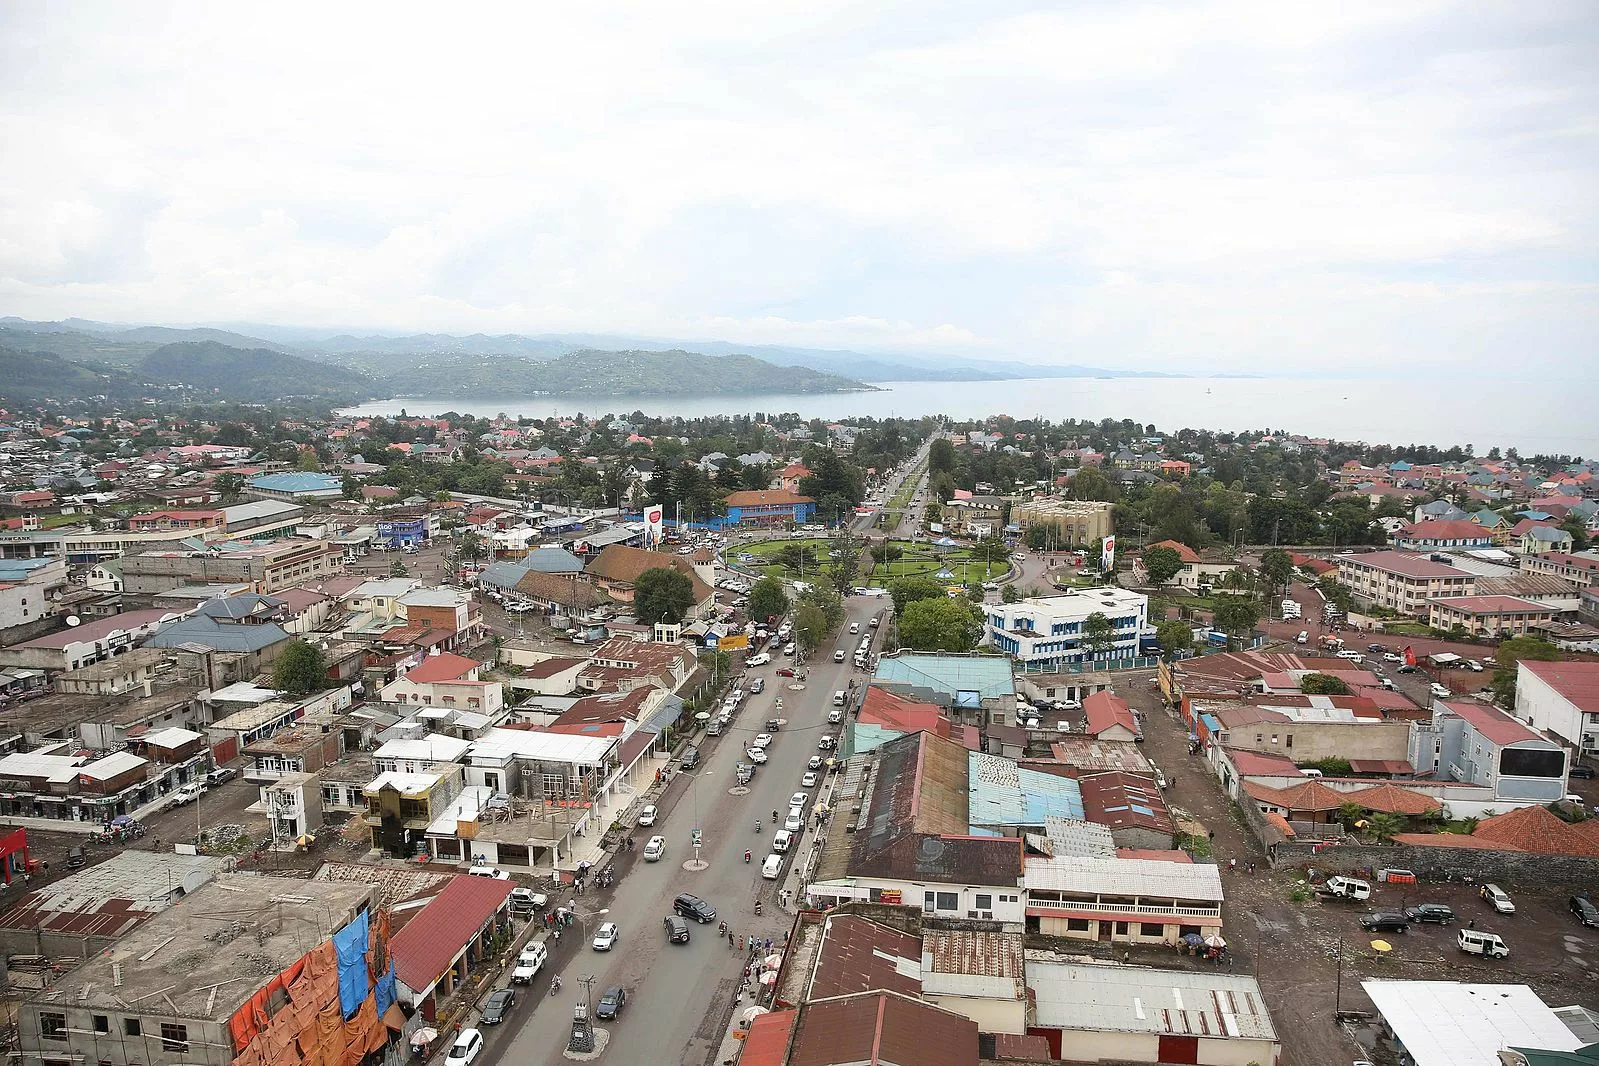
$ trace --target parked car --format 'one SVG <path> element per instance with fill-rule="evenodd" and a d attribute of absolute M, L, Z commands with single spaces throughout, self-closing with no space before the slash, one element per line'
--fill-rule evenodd
<path fill-rule="evenodd" d="M 67 852 L 66 864 L 69 869 L 76 869 L 82 867 L 87 864 L 87 859 L 85 851 L 82 846 L 74 846 Z"/>
<path fill-rule="evenodd" d="M 1429 692 L 1436 697 L 1442 699 L 1446 699 L 1452 695 L 1451 689 L 1437 682 L 1434 682 L 1429 685 Z"/>
<path fill-rule="evenodd" d="M 1585 927 L 1599 927 L 1599 909 L 1584 895 L 1572 895 L 1569 900 L 1569 907 L 1572 912 Z"/>
<path fill-rule="evenodd" d="M 1482 886 L 1478 895 L 1496 912 L 1503 915 L 1514 915 L 1516 908 L 1511 898 L 1498 884 L 1488 883 Z"/>
<path fill-rule="evenodd" d="M 746 757 L 752 762 L 758 764 L 763 764 L 768 761 L 768 757 L 765 751 L 759 748 L 751 747 L 746 750 Z"/>
<path fill-rule="evenodd" d="M 669 943 L 687 943 L 690 939 L 690 929 L 688 924 L 683 918 L 676 914 L 665 916 L 663 923 Z"/>
<path fill-rule="evenodd" d="M 714 908 L 701 898 L 688 893 L 681 893 L 674 899 L 673 908 L 676 913 L 684 917 L 692 919 L 702 924 L 707 924 L 716 920 L 717 914 Z"/>
<path fill-rule="evenodd" d="M 745 667 L 756 667 L 766 665 L 772 661 L 772 656 L 768 653 L 763 652 L 752 656 L 745 660 Z"/>
<path fill-rule="evenodd" d="M 1404 933 L 1408 931 L 1409 924 L 1404 914 L 1388 912 L 1377 912 L 1360 917 L 1360 925 L 1368 931 L 1381 932 Z"/>
<path fill-rule="evenodd" d="M 803 828 L 803 816 L 799 808 L 791 808 L 783 824 L 783 830 L 792 833 L 799 833 Z"/>
<path fill-rule="evenodd" d="M 592 948 L 596 951 L 610 951 L 619 939 L 619 929 L 615 922 L 605 922 L 599 926 L 592 940 Z"/>
<path fill-rule="evenodd" d="M 824 761 L 822 756 L 818 755 L 814 755 L 807 761 L 807 768 L 811 770 L 819 770 L 822 766 Z"/>
<path fill-rule="evenodd" d="M 1491 959 L 1508 957 L 1509 950 L 1504 940 L 1497 934 L 1482 930 L 1463 928 L 1457 932 L 1457 944 L 1460 950 L 1469 954 L 1481 955 Z"/>
<path fill-rule="evenodd" d="M 764 691 L 765 680 L 762 676 L 752 679 L 749 691 L 753 694 L 758 694 Z"/>
<path fill-rule="evenodd" d="M 452 1045 L 445 1061 L 447 1066 L 470 1066 L 481 1054 L 484 1044 L 481 1032 L 475 1028 L 469 1028 L 461 1031 Z"/>
<path fill-rule="evenodd" d="M 1595 776 L 1595 770 L 1590 766 L 1583 764 L 1575 764 L 1570 767 L 1568 777 L 1576 779 L 1593 779 Z"/>
<path fill-rule="evenodd" d="M 768 732 L 755 735 L 750 746 L 763 749 L 767 747 L 772 743 L 773 737 Z"/>
<path fill-rule="evenodd" d="M 206 790 L 204 785 L 198 782 L 192 782 L 182 786 L 174 792 L 167 804 L 168 809 L 184 806 L 197 801 L 203 796 Z"/>
<path fill-rule="evenodd" d="M 815 787 L 818 781 L 818 775 L 816 771 L 808 770 L 803 774 L 801 781 L 802 785 L 807 788 Z"/>
<path fill-rule="evenodd" d="M 810 796 L 805 792 L 801 791 L 793 793 L 790 800 L 790 807 L 802 808 L 809 802 Z"/>
<path fill-rule="evenodd" d="M 485 999 L 481 1018 L 483 1025 L 496 1025 L 504 1021 L 509 1014 L 516 1001 L 516 992 L 509 988 L 502 988 L 493 992 Z"/>
<path fill-rule="evenodd" d="M 1445 905 L 1432 903 L 1424 903 L 1408 908 L 1404 913 L 1405 917 L 1414 922 L 1424 922 L 1445 925 L 1452 924 L 1456 919 L 1455 912 L 1449 907 Z"/>
<path fill-rule="evenodd" d="M 1401 655 L 1393 652 L 1385 652 L 1382 656 L 1383 661 L 1391 663 L 1403 663 L 1405 658 Z"/>
<path fill-rule="evenodd" d="M 606 1020 L 618 1018 L 627 1001 L 627 994 L 625 989 L 619 986 L 614 986 L 605 990 L 598 1002 L 595 1013 L 598 1019 Z"/>
<path fill-rule="evenodd" d="M 205 780 L 207 785 L 219 785 L 237 776 L 237 770 L 231 767 L 217 767 L 207 773 Z"/>
<path fill-rule="evenodd" d="M 780 830 L 774 834 L 772 845 L 772 849 L 774 853 L 784 853 L 788 851 L 792 843 L 793 835 L 790 831 Z"/>
<path fill-rule="evenodd" d="M 1386 652 L 1387 648 L 1383 645 L 1379 643 L 1368 644 L 1367 650 L 1373 652 Z"/>
<path fill-rule="evenodd" d="M 637 824 L 642 827 L 649 827 L 655 824 L 658 814 L 658 810 L 656 806 L 652 804 L 644 807 L 641 811 Z"/>

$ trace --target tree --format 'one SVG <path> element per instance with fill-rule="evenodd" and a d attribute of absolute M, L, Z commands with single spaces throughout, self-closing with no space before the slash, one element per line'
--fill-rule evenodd
<path fill-rule="evenodd" d="M 214 483 L 215 488 L 224 503 L 235 501 L 240 497 L 244 483 L 244 479 L 240 474 L 226 473 L 217 476 Z"/>
<path fill-rule="evenodd" d="M 818 604 L 812 601 L 804 600 L 796 607 L 793 620 L 795 638 L 803 652 L 808 655 L 816 650 L 826 638 L 829 631 L 826 614 Z"/>
<path fill-rule="evenodd" d="M 1175 548 L 1168 546 L 1157 546 L 1146 549 L 1143 553 L 1143 563 L 1150 580 L 1156 586 L 1163 585 L 1177 575 L 1185 565 L 1180 554 Z"/>
<path fill-rule="evenodd" d="M 967 599 L 941 596 L 936 599 L 919 599 L 908 604 L 898 620 L 898 634 L 901 645 L 920 651 L 968 652 L 974 648 L 982 636 L 981 619 L 975 607 Z"/>
<path fill-rule="evenodd" d="M 273 683 L 275 688 L 284 693 L 298 696 L 318 691 L 327 686 L 327 681 L 325 660 L 320 650 L 303 640 L 296 638 L 287 643 L 273 663 Z"/>
<path fill-rule="evenodd" d="M 1163 650 L 1163 656 L 1167 662 L 1173 662 L 1191 652 L 1194 646 L 1192 629 L 1189 624 L 1178 619 L 1168 619 L 1158 623 L 1156 628 L 1157 638 Z"/>
<path fill-rule="evenodd" d="M 1237 640 L 1254 629 L 1260 618 L 1260 610 L 1257 602 L 1248 596 L 1228 596 L 1217 597 L 1213 615 L 1213 624 L 1233 640 Z"/>
<path fill-rule="evenodd" d="M 1017 588 L 1014 583 L 1006 583 L 1001 589 L 1001 602 L 1007 604 L 1013 604 L 1018 602 L 1023 598 L 1020 592 Z"/>
<path fill-rule="evenodd" d="M 986 562 L 994 564 L 1005 564 L 1009 562 L 1011 552 L 1000 538 L 983 538 L 971 548 L 971 558 L 977 561 Z"/>
<path fill-rule="evenodd" d="M 342 477 L 341 488 L 341 497 L 346 500 L 355 500 L 361 496 L 361 482 L 352 474 L 347 473 Z"/>
<path fill-rule="evenodd" d="M 1043 524 L 1033 524 L 1028 527 L 1025 533 L 1025 543 L 1029 549 L 1037 551 L 1045 550 L 1050 541 L 1050 530 L 1048 526 Z"/>
<path fill-rule="evenodd" d="M 757 622 L 764 622 L 770 618 L 780 616 L 787 612 L 790 604 L 789 598 L 781 582 L 774 577 L 766 576 L 756 581 L 749 592 L 748 603 L 750 617 Z"/>
<path fill-rule="evenodd" d="M 1353 597 L 1347 588 L 1338 581 L 1333 573 L 1327 573 L 1317 579 L 1317 586 L 1326 597 L 1328 601 L 1333 603 L 1343 614 L 1348 615 L 1354 606 Z"/>
<path fill-rule="evenodd" d="M 1083 651 L 1091 658 L 1097 657 L 1113 648 L 1116 636 L 1114 623 L 1102 612 L 1092 612 L 1085 620 L 1081 628 L 1080 645 Z"/>
<path fill-rule="evenodd" d="M 1294 570 L 1292 558 L 1288 551 L 1278 548 L 1269 548 L 1262 552 L 1261 558 L 1260 571 L 1267 583 L 1267 592 L 1268 598 L 1278 589 L 1287 590 Z"/>
<path fill-rule="evenodd" d="M 909 603 L 923 599 L 944 598 L 946 594 L 945 585 L 928 577 L 919 576 L 896 579 L 888 582 L 886 586 L 894 604 L 896 616 L 901 616 Z"/>
<path fill-rule="evenodd" d="M 458 539 L 458 554 L 462 560 L 470 562 L 481 559 L 488 553 L 482 536 L 470 529 L 462 532 Z"/>
<path fill-rule="evenodd" d="M 1351 691 L 1348 685 L 1340 678 L 1331 675 L 1320 673 L 1309 673 L 1302 676 L 1299 683 L 1300 691 L 1307 695 L 1350 695 Z"/>
<path fill-rule="evenodd" d="M 1098 466 L 1090 464 L 1079 468 L 1071 482 L 1071 490 L 1075 499 L 1110 502 L 1115 502 L 1117 495 L 1115 488 L 1108 478 Z"/>
<path fill-rule="evenodd" d="M 842 532 L 829 540 L 829 574 L 833 585 L 841 595 L 848 594 L 856 584 L 860 565 L 860 545 L 846 532 Z"/>
<path fill-rule="evenodd" d="M 900 546 L 885 540 L 881 542 L 874 543 L 870 549 L 872 558 L 879 564 L 896 561 L 902 557 L 903 551 Z"/>
<path fill-rule="evenodd" d="M 956 456 L 952 442 L 948 438 L 939 437 L 930 444 L 928 455 L 928 473 L 952 473 L 955 467 Z"/>
<path fill-rule="evenodd" d="M 693 584 L 687 574 L 672 567 L 653 567 L 643 571 L 635 581 L 634 594 L 635 612 L 641 623 L 680 623 L 694 604 Z"/>
<path fill-rule="evenodd" d="M 1523 660 L 1536 661 L 1558 661 L 1561 657 L 1559 650 L 1554 644 L 1532 636 L 1524 636 L 1502 641 L 1495 653 L 1495 670 L 1491 681 L 1496 700 L 1502 707 L 1513 708 L 1515 703 L 1518 663 Z"/>
<path fill-rule="evenodd" d="M 1371 815 L 1367 820 L 1366 831 L 1379 841 L 1391 841 L 1394 835 L 1404 830 L 1404 820 L 1397 815 L 1387 812 L 1378 812 Z"/>

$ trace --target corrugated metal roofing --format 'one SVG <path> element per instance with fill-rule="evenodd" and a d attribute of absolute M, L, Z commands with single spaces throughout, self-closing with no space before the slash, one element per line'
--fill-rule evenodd
<path fill-rule="evenodd" d="M 1023 882 L 1028 891 L 1040 890 L 1067 891 L 1077 894 L 1159 897 L 1163 899 L 1221 902 L 1224 897 L 1219 868 L 1213 864 L 1141 860 L 1091 856 L 1067 856 L 1051 858 L 1028 856 Z"/>
<path fill-rule="evenodd" d="M 495 912 L 505 905 L 515 884 L 509 880 L 458 875 L 391 940 L 391 949 L 397 977 L 410 989 L 418 992 L 428 989 L 443 973 L 455 956 L 474 938 Z"/>
<path fill-rule="evenodd" d="M 1028 965 L 1028 984 L 1036 999 L 1036 1026 L 1069 1030 L 1187 1035 L 1221 1039 L 1278 1040 L 1259 983 L 1251 977 L 1203 971 L 1168 970 L 1122 965 L 1035 962 Z"/>

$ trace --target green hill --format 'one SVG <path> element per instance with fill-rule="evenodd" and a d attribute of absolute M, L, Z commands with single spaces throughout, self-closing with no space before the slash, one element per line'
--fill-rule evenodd
<path fill-rule="evenodd" d="M 370 380 L 354 372 L 267 349 L 239 349 L 213 341 L 167 344 L 147 354 L 135 373 L 149 384 L 180 384 L 217 398 L 250 403 L 263 403 L 292 398 L 309 398 L 331 402 L 342 402 L 372 397 L 377 390 Z"/>
<path fill-rule="evenodd" d="M 783 393 L 831 393 L 869 389 L 858 381 L 801 367 L 779 367 L 745 355 L 710 356 L 678 350 L 664 352 L 580 350 L 543 363 L 518 358 L 450 357 L 415 364 L 382 377 L 382 383 L 399 396 L 516 397 L 544 394 L 609 396 L 642 395 L 701 395 Z"/>
<path fill-rule="evenodd" d="M 13 404 L 47 399 L 56 400 L 84 399 L 95 396 L 122 398 L 135 394 L 137 389 L 132 379 L 124 372 L 83 365 L 50 352 L 28 351 L 10 347 L 0 347 L 0 400 Z"/>

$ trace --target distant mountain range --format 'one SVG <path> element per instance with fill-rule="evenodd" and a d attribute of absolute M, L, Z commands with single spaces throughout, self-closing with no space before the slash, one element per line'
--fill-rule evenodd
<path fill-rule="evenodd" d="M 188 328 L 121 325 L 76 319 L 47 323 L 0 316 L 0 348 L 19 372 L 0 382 L 0 398 L 68 397 L 96 383 L 120 396 L 151 386 L 192 389 L 213 397 L 248 402 L 310 398 L 330 402 L 383 397 L 513 398 L 547 393 L 604 396 L 826 393 L 871 389 L 869 382 L 996 380 L 1092 377 L 1174 377 L 1179 375 L 931 355 L 876 355 L 851 351 L 707 341 L 690 344 L 611 334 L 474 334 L 356 335 L 335 331 L 253 324 Z"/>

